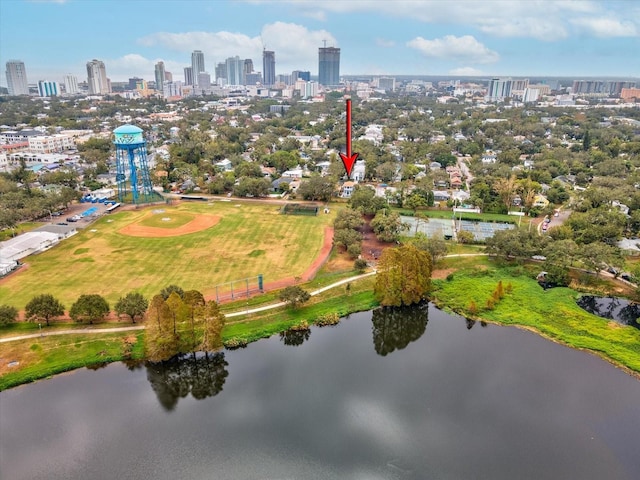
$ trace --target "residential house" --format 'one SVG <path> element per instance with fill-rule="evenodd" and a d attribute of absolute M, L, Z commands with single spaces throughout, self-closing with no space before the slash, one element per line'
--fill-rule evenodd
<path fill-rule="evenodd" d="M 364 181 L 365 177 L 365 172 L 366 168 L 364 160 L 357 160 L 354 165 L 352 171 L 352 176 L 351 174 L 352 179 L 356 182 L 359 182 Z"/>
<path fill-rule="evenodd" d="M 233 170 L 233 166 L 230 160 L 225 158 L 225 159 L 215 163 L 214 165 L 224 172 Z"/>
<path fill-rule="evenodd" d="M 347 181 L 345 182 L 344 182 L 340 190 L 340 197 L 343 198 L 350 198 L 353 193 L 354 190 L 356 185 L 356 182 L 351 181 Z"/>
<path fill-rule="evenodd" d="M 549 201 L 544 195 L 538 194 L 534 197 L 533 207 L 538 208 L 545 208 L 549 205 Z"/>
<path fill-rule="evenodd" d="M 491 164 L 496 163 L 497 159 L 497 153 L 491 150 L 486 150 L 484 154 L 482 155 L 481 160 L 483 164 Z"/>

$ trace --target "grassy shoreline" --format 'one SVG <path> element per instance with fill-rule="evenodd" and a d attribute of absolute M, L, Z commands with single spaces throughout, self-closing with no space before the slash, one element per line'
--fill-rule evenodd
<path fill-rule="evenodd" d="M 598 317 L 586 312 L 577 305 L 576 300 L 580 294 L 575 290 L 564 288 L 543 289 L 520 268 L 493 267 L 479 270 L 464 269 L 456 272 L 447 280 L 434 280 L 433 302 L 442 309 L 476 320 L 481 320 L 503 325 L 514 326 L 532 331 L 552 341 L 577 349 L 593 353 L 621 368 L 640 379 L 640 330 Z M 493 309 L 487 308 L 487 300 L 491 298 L 500 280 L 508 291 L 503 298 L 495 302 Z"/>
<path fill-rule="evenodd" d="M 79 333 L 61 336 L 47 336 L 45 331 L 45 336 L 2 344 L 2 357 L 7 360 L 20 357 L 20 365 L 13 367 L 3 367 L 0 371 L 0 391 L 79 368 L 97 366 L 119 361 L 144 359 L 144 331 L 134 331 L 104 334 L 99 336 Z M 345 287 L 334 288 L 314 297 L 304 306 L 294 310 L 286 307 L 235 317 L 228 320 L 223 333 L 223 341 L 234 339 L 242 340 L 248 343 L 277 334 L 303 321 L 313 324 L 320 317 L 328 313 L 337 313 L 342 317 L 361 311 L 368 310 L 377 306 L 372 290 L 373 276 L 351 282 L 350 293 L 346 293 Z M 38 331 L 37 324 L 18 323 L 9 330 L 13 333 L 34 333 Z M 256 299 L 252 307 L 273 300 L 268 293 L 262 301 Z M 50 329 L 66 329 L 75 326 L 67 324 L 58 324 Z M 113 326 L 114 323 L 96 325 L 96 329 Z M 316 281 L 303 287 L 318 286 L 320 282 Z M 246 302 L 237 302 L 236 308 Z M 74 325 L 78 328 L 85 328 L 85 325 Z"/>
<path fill-rule="evenodd" d="M 640 379 L 640 331 L 632 327 L 626 327 L 588 313 L 577 306 L 575 301 L 579 293 L 569 288 L 542 290 L 522 267 L 506 267 L 493 264 L 487 258 L 467 258 L 463 259 L 447 259 L 442 266 L 456 272 L 444 279 L 433 279 L 432 301 L 441 309 L 473 319 L 530 330 L 552 341 L 597 355 Z M 31 339 L 4 344 L 2 356 L 8 359 L 12 351 L 22 351 L 28 360 L 40 359 L 15 371 L 0 370 L 0 391 L 74 369 L 129 359 L 138 360 L 144 358 L 143 331 L 107 333 L 97 338 L 82 334 Z M 348 291 L 344 286 L 335 288 L 313 297 L 307 304 L 296 310 L 285 307 L 229 318 L 223 333 L 223 341 L 234 339 L 251 342 L 274 335 L 304 321 L 312 325 L 320 317 L 328 313 L 337 313 L 340 317 L 378 307 L 373 295 L 374 276 L 352 282 Z M 506 291 L 490 310 L 486 304 L 501 280 Z M 306 288 L 320 286 L 348 274 L 340 273 L 302 286 Z M 250 307 L 273 302 L 273 293 L 252 299 Z M 246 305 L 246 300 L 225 306 L 226 311 L 239 310 Z M 34 331 L 35 327 L 18 324 L 14 332 Z M 477 308 L 470 308 L 472 300 Z M 64 324 L 54 328 L 65 328 Z"/>

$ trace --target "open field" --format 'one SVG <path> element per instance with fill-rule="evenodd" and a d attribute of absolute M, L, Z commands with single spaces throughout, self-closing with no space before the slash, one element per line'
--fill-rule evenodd
<path fill-rule="evenodd" d="M 184 203 L 177 206 L 155 206 L 133 211 L 123 211 L 103 217 L 89 227 L 44 253 L 25 259 L 29 266 L 0 281 L 0 302 L 12 305 L 22 310 L 34 294 L 51 293 L 62 301 L 67 309 L 82 294 L 96 293 L 102 295 L 113 305 L 119 297 L 131 291 L 138 291 L 149 298 L 169 284 L 177 284 L 186 289 L 196 289 L 207 295 L 214 295 L 216 284 L 263 274 L 265 283 L 293 276 L 300 276 L 312 263 L 322 249 L 325 226 L 332 224 L 336 208 L 331 214 L 314 217 L 279 215 L 279 206 L 245 202 L 217 202 L 205 204 Z M 146 228 L 155 228 L 163 223 L 162 218 L 179 218 L 181 225 L 172 225 L 164 230 L 169 231 L 186 227 L 200 217 L 219 217 L 218 223 L 195 233 L 162 237 L 140 237 L 122 234 L 122 229 L 136 225 Z"/>

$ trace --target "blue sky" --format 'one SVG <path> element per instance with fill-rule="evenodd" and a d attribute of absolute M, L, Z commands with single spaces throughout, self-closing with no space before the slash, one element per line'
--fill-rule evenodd
<path fill-rule="evenodd" d="M 0 65 L 11 59 L 24 60 L 30 84 L 42 79 L 61 81 L 64 73 L 74 73 L 80 81 L 86 78 L 86 62 L 94 58 L 104 60 L 111 81 L 123 81 L 132 76 L 153 80 L 155 62 L 162 59 L 178 81 L 183 79 L 183 67 L 190 65 L 190 54 L 195 48 L 204 51 L 206 70 L 213 74 L 215 64 L 230 56 L 254 59 L 255 70 L 262 71 L 261 53 L 263 46 L 276 52 L 276 73 L 289 73 L 295 69 L 318 73 L 317 48 L 327 39 L 327 45 L 341 47 L 341 74 L 569 76 L 576 77 L 605 76 L 640 77 L 640 0 L 602 1 L 578 0 L 340 0 L 237 0 L 181 1 L 159 0 L 0 0 Z M 0 84 L 6 85 L 6 79 L 1 74 Z"/>

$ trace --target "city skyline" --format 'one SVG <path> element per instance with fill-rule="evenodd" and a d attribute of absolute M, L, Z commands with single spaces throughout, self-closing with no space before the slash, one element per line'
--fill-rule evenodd
<path fill-rule="evenodd" d="M 248 58 L 259 64 L 264 50 L 274 51 L 278 59 L 276 74 L 289 73 L 294 70 L 309 70 L 314 77 L 318 76 L 318 48 L 324 46 L 341 48 L 340 75 L 458 75 L 493 77 L 500 76 L 640 77 L 640 5 L 626 1 L 489 1 L 485 2 L 406 0 L 387 2 L 368 0 L 357 2 L 312 2 L 304 0 L 261 0 L 206 2 L 202 1 L 162 2 L 159 9 L 152 10 L 142 1 L 81 2 L 73 0 L 10 1 L 0 2 L 0 65 L 15 58 L 24 61 L 31 85 L 41 80 L 58 81 L 70 73 L 86 81 L 85 64 L 93 58 L 102 59 L 112 82 L 121 82 L 135 76 L 150 80 L 154 78 L 155 65 L 162 60 L 167 71 L 177 73 L 191 65 L 191 54 L 195 49 L 203 52 L 205 65 L 216 65 L 230 57 Z M 113 16 L 117 12 L 118 22 L 95 22 L 96 18 Z M 1 78 L 0 84 L 6 87 L 6 78 Z"/>

